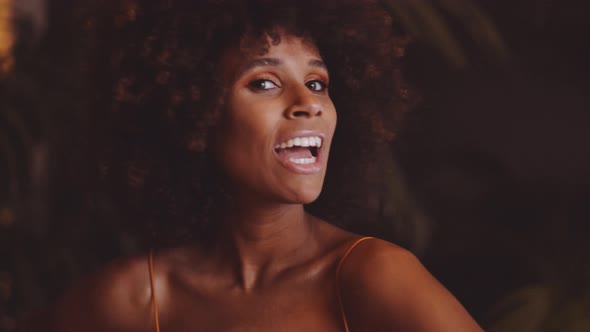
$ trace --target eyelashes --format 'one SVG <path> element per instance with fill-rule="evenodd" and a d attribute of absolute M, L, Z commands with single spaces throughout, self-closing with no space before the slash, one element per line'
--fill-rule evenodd
<path fill-rule="evenodd" d="M 327 90 L 328 88 L 328 83 L 321 80 L 312 80 L 305 83 L 305 84 L 311 91 L 316 92 L 323 92 Z"/>
<path fill-rule="evenodd" d="M 268 91 L 280 88 L 282 87 L 279 84 L 270 79 L 263 78 L 261 79 L 256 79 L 249 82 L 247 86 L 253 91 Z M 305 85 L 310 91 L 315 92 L 325 92 L 328 88 L 328 83 L 322 80 L 315 79 L 315 80 L 306 81 Z"/>
<path fill-rule="evenodd" d="M 257 79 L 248 83 L 248 86 L 251 90 L 256 91 L 266 91 L 276 89 L 280 87 L 278 84 L 273 81 L 269 79 Z"/>

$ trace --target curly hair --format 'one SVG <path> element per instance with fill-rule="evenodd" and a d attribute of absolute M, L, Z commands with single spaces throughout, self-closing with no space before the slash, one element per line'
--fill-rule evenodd
<path fill-rule="evenodd" d="M 279 44 L 282 34 L 295 35 L 315 44 L 328 68 L 331 78 L 330 95 L 336 107 L 339 119 L 333 143 L 324 189 L 319 199 L 307 208 L 315 214 L 342 226 L 355 229 L 367 200 L 367 166 L 376 162 L 376 143 L 391 140 L 401 116 L 409 106 L 408 91 L 401 78 L 400 63 L 407 40 L 395 25 L 391 16 L 377 0 L 333 0 L 329 1 L 285 0 L 212 0 L 206 1 L 174 0 L 128 0 L 100 5 L 104 11 L 86 24 L 95 33 L 93 47 L 96 72 L 92 75 L 96 101 L 94 108 L 100 133 L 97 137 L 101 176 L 113 200 L 117 202 L 136 231 L 152 244 L 170 244 L 190 238 L 206 240 L 215 220 L 215 212 L 224 206 L 225 193 L 208 148 L 208 142 L 223 108 L 224 93 L 219 66 L 223 54 L 233 47 L 263 55 L 271 44 Z"/>

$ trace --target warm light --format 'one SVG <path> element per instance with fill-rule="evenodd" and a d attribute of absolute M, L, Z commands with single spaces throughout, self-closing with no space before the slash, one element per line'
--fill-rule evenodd
<path fill-rule="evenodd" d="M 7 207 L 3 207 L 5 208 L 0 208 L 0 227 L 8 227 L 13 225 L 14 223 L 14 214 L 13 210 Z"/>
<path fill-rule="evenodd" d="M 12 53 L 12 49 L 14 44 L 14 36 L 12 26 L 12 0 L 0 0 L 0 75 L 8 72 L 12 67 L 14 61 Z"/>

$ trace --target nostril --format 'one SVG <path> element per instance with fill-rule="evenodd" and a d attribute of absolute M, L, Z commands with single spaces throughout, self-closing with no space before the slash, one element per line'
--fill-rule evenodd
<path fill-rule="evenodd" d="M 304 111 L 296 111 L 292 113 L 294 117 L 308 116 L 308 112 Z"/>

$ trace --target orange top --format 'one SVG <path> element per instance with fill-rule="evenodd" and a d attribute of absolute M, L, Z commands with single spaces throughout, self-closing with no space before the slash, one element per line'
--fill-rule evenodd
<path fill-rule="evenodd" d="M 373 239 L 373 237 L 361 237 L 354 242 L 349 246 L 340 260 L 337 267 L 336 272 L 336 277 L 337 295 L 341 314 L 345 332 L 349 332 L 349 329 L 343 304 L 340 292 L 340 272 L 342 268 L 343 264 L 345 260 L 356 246 L 363 241 L 370 239 Z M 157 302 L 155 294 L 154 277 L 154 259 L 153 248 L 149 254 L 149 261 L 148 259 L 150 281 L 151 295 L 153 309 L 154 321 L 156 332 L 160 332 L 160 328 L 158 310 Z"/>

